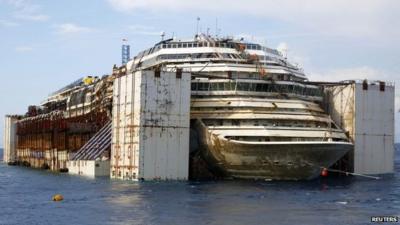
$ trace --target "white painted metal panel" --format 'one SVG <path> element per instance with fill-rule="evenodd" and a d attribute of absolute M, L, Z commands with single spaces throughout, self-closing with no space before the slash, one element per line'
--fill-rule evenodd
<path fill-rule="evenodd" d="M 5 163 L 14 162 L 16 161 L 17 154 L 16 147 L 17 142 L 16 127 L 17 118 L 12 116 L 6 116 L 5 118 L 4 137 L 3 141 L 4 145 L 3 160 Z"/>
<path fill-rule="evenodd" d="M 75 161 L 70 161 L 67 163 L 68 171 L 69 174 L 80 175 L 88 177 L 92 177 L 109 176 L 110 166 L 110 161 L 108 160 L 103 161 L 89 160 L 79 160 Z"/>
<path fill-rule="evenodd" d="M 184 180 L 188 178 L 189 141 L 190 97 L 190 74 L 186 73 L 182 74 L 182 78 L 177 78 L 176 73 L 162 72 L 160 77 L 155 77 L 153 71 L 141 71 L 116 79 L 114 86 L 114 98 L 113 119 L 113 134 L 112 159 L 121 159 L 111 161 L 111 177 L 123 179 L 163 179 Z M 117 121 L 115 117 L 121 117 Z M 120 151 L 117 146 L 121 146 Z"/>
<path fill-rule="evenodd" d="M 362 84 L 355 84 L 355 138 L 363 141 L 357 141 L 355 148 L 355 158 L 359 158 L 355 163 L 354 167 L 356 172 L 371 174 L 392 173 L 394 168 L 394 111 L 394 86 L 386 86 L 384 91 L 381 91 L 379 85 L 368 85 L 368 90 L 363 90 Z"/>
<path fill-rule="evenodd" d="M 328 89 L 330 93 L 329 104 L 329 112 L 335 122 L 349 133 L 354 142 L 354 171 L 358 173 L 369 174 L 376 174 L 393 173 L 394 169 L 394 90 L 394 86 L 386 85 L 382 91 L 378 83 L 369 83 L 365 91 L 361 82 L 352 84 L 336 86 Z"/>

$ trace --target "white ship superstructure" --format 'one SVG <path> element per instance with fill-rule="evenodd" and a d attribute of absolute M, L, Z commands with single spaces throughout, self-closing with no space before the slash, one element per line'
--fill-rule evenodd
<path fill-rule="evenodd" d="M 215 38 L 204 35 L 198 35 L 194 39 L 188 40 L 171 39 L 163 41 L 140 53 L 126 67 L 131 71 L 148 69 L 174 71 L 180 70 L 192 73 L 191 100 L 191 119 L 195 140 L 209 162 L 222 172 L 229 176 L 241 178 L 285 179 L 311 179 L 318 175 L 322 167 L 329 167 L 351 149 L 352 145 L 345 134 L 320 107 L 323 93 L 319 86 L 308 84 L 303 70 L 293 65 L 278 51 L 261 45 L 228 38 Z"/>

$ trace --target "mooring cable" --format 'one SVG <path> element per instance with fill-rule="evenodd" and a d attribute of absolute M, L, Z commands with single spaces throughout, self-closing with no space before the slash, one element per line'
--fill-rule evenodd
<path fill-rule="evenodd" d="M 329 171 L 332 172 L 342 173 L 347 175 L 351 175 L 364 177 L 378 180 L 382 178 L 380 177 L 374 176 L 357 173 L 344 171 L 340 170 L 332 169 L 330 169 L 323 167 L 319 167 L 323 170 Z"/>

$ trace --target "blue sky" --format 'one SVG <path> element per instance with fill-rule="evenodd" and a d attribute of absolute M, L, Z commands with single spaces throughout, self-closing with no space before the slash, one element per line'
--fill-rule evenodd
<path fill-rule="evenodd" d="M 216 1 L 206 0 L 199 1 L 185 0 L 84 0 L 55 1 L 45 0 L 0 0 L 0 75 L 1 79 L 0 100 L 0 116 L 24 113 L 28 105 L 38 104 L 50 93 L 83 76 L 90 75 L 101 75 L 110 73 L 112 66 L 120 63 L 120 47 L 122 38 L 128 38 L 133 54 L 160 40 L 160 33 L 164 31 L 167 37 L 190 37 L 196 32 L 196 18 L 200 16 L 200 27 L 203 32 L 215 33 L 215 24 L 218 19 L 219 34 L 241 37 L 273 47 L 284 46 L 288 48 L 288 59 L 303 67 L 309 78 L 315 80 L 378 79 L 393 81 L 400 85 L 400 1 L 392 0 L 311 0 L 305 1 L 283 0 L 249 0 L 245 1 L 225 0 Z M 396 91 L 396 109 L 400 109 L 400 93 Z M 400 129 L 400 115 L 396 112 L 396 129 Z M 400 135 L 397 131 L 396 140 L 400 141 Z M 3 127 L 3 119 L 0 120 L 0 126 Z"/>

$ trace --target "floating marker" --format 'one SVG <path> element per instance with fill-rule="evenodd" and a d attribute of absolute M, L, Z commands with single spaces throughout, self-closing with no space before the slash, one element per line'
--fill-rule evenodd
<path fill-rule="evenodd" d="M 55 195 L 54 195 L 52 199 L 54 201 L 58 201 L 56 202 L 61 201 L 64 199 L 62 195 L 61 194 L 57 194 Z"/>

